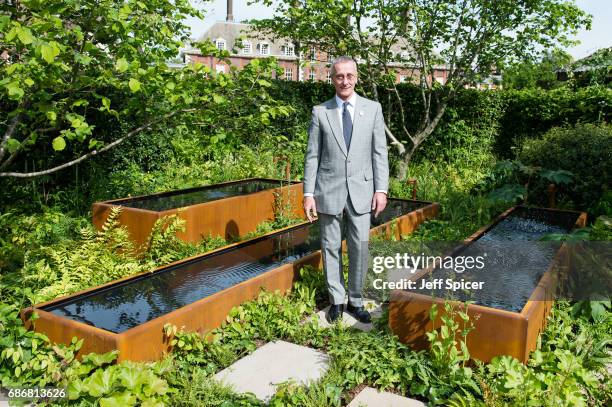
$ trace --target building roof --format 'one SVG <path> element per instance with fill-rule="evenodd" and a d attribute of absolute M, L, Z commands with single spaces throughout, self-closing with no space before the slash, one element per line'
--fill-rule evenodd
<path fill-rule="evenodd" d="M 269 52 L 266 56 L 273 56 L 282 59 L 295 59 L 295 56 L 291 56 L 285 55 L 283 46 L 288 45 L 292 45 L 289 40 L 278 40 L 274 41 L 269 37 L 264 37 L 260 39 L 257 34 L 253 33 L 250 29 L 250 24 L 227 21 L 216 21 L 197 41 L 203 41 L 209 39 L 214 42 L 219 39 L 225 40 L 226 44 L 226 49 L 233 54 L 241 54 L 241 48 L 239 42 L 240 39 L 244 45 L 245 41 L 251 43 L 252 50 L 251 54 L 245 54 L 245 56 L 256 56 L 260 55 L 257 51 L 257 45 L 264 42 L 269 44 Z M 195 54 L 200 54 L 199 50 L 191 48 L 182 51 L 182 53 Z"/>
<path fill-rule="evenodd" d="M 291 60 L 295 60 L 297 56 L 289 56 L 285 55 L 283 46 L 292 44 L 290 39 L 277 39 L 275 42 L 270 36 L 266 36 L 252 31 L 249 23 L 239 23 L 231 21 L 217 21 L 203 34 L 196 41 L 198 42 L 206 40 L 214 41 L 222 39 L 226 41 L 226 48 L 231 54 L 249 57 L 255 57 L 260 56 L 257 50 L 257 45 L 263 42 L 267 42 L 270 48 L 268 56 L 273 56 L 279 59 Z M 391 45 L 391 51 L 398 55 L 402 55 L 402 58 L 407 58 L 406 52 L 410 53 L 412 48 L 408 42 L 401 40 Z M 250 42 L 252 49 L 251 54 L 242 54 L 240 49 L 237 45 L 239 39 Z M 186 54 L 197 55 L 201 54 L 198 49 L 192 47 L 181 50 L 181 56 Z M 391 62 L 390 66 L 400 66 L 411 67 L 409 63 Z M 446 65 L 438 64 L 433 67 L 440 70 L 447 69 Z M 419 66 L 411 66 L 415 69 Z"/>
<path fill-rule="evenodd" d="M 612 47 L 599 49 L 587 56 L 577 61 L 573 65 L 573 72 L 580 72 L 589 71 L 597 69 L 606 68 L 612 66 Z"/>

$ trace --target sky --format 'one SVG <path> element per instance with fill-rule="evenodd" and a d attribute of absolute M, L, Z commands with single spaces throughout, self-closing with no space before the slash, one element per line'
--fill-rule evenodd
<path fill-rule="evenodd" d="M 592 15 L 592 26 L 590 31 L 584 30 L 579 31 L 575 38 L 582 44 L 566 49 L 576 60 L 589 55 L 597 49 L 612 46 L 612 0 L 575 0 L 576 4 L 583 10 Z M 192 28 L 192 38 L 199 38 L 215 21 L 224 21 L 226 17 L 226 0 L 214 0 L 203 4 L 200 0 L 192 0 L 193 4 L 205 13 L 205 20 L 189 19 L 185 22 Z M 238 22 L 243 20 L 259 18 L 268 18 L 273 16 L 274 9 L 259 4 L 247 6 L 247 0 L 234 0 L 233 10 L 234 20 Z"/>

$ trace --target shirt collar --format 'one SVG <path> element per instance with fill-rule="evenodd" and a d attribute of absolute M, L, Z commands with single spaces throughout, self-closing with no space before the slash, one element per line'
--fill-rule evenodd
<path fill-rule="evenodd" d="M 348 98 L 349 106 L 354 108 L 355 106 L 357 94 L 354 91 L 353 93 L 349 99 Z M 345 100 L 341 99 L 336 93 L 335 98 L 338 108 L 342 108 L 343 106 L 344 101 Z"/>

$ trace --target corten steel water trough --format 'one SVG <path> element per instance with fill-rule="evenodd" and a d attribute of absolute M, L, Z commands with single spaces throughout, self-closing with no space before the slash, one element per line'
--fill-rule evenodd
<path fill-rule="evenodd" d="M 290 289 L 299 276 L 299 269 L 305 265 L 320 265 L 320 245 L 317 223 L 304 222 L 263 236 L 228 246 L 203 255 L 183 260 L 157 269 L 150 273 L 142 273 L 22 310 L 21 317 L 27 327 L 46 334 L 52 342 L 69 343 L 73 337 L 84 338 L 84 343 L 78 356 L 93 352 L 101 353 L 119 349 L 119 360 L 156 360 L 169 348 L 163 333 L 163 326 L 169 323 L 189 331 L 205 332 L 220 326 L 232 308 L 257 297 L 261 289 L 285 292 Z M 437 215 L 439 207 L 437 203 L 403 200 L 390 198 L 387 209 L 373 223 L 371 234 L 400 236 L 416 229 L 420 223 Z M 34 310 L 40 317 L 32 322 L 29 317 Z"/>
<path fill-rule="evenodd" d="M 535 287 L 519 312 L 514 312 L 473 303 L 468 304 L 467 312 L 475 328 L 468 334 L 467 343 L 471 358 L 487 362 L 496 356 L 509 355 L 526 364 L 530 352 L 536 349 L 538 336 L 545 327 L 547 317 L 553 305 L 560 275 L 570 261 L 566 244 L 560 244 L 552 260 L 544 270 Z M 443 298 L 413 291 L 396 289 L 391 291 L 389 311 L 389 326 L 401 341 L 419 349 L 426 349 L 429 345 L 425 333 L 433 329 L 433 324 L 429 317 L 430 308 L 434 303 L 438 305 L 438 315 L 435 326 L 440 328 L 440 316 L 444 315 Z M 482 228 L 465 240 L 461 248 L 453 250 L 451 255 L 458 255 L 504 220 L 512 216 L 529 216 L 524 214 L 531 213 L 540 216 L 565 218 L 567 226 L 566 230 L 586 226 L 586 213 L 580 212 L 517 206 L 507 210 L 489 225 Z M 431 277 L 432 268 L 415 273 L 410 279 L 419 283 L 419 279 Z M 505 287 L 507 294 L 514 297 L 514 287 Z M 461 320 L 457 317 L 457 322 L 462 326 Z"/>
<path fill-rule="evenodd" d="M 113 206 L 122 206 L 119 222 L 127 227 L 131 238 L 137 247 L 145 243 L 155 223 L 159 218 L 175 214 L 186 221 L 184 232 L 176 233 L 179 238 L 188 242 L 195 242 L 209 236 L 219 236 L 229 240 L 239 237 L 256 230 L 257 226 L 263 222 L 274 218 L 275 192 L 279 193 L 285 204 L 289 204 L 293 211 L 292 215 L 300 217 L 302 213 L 302 183 L 298 182 L 261 178 L 252 178 L 242 180 L 149 195 L 98 202 L 92 205 L 93 223 L 100 230 Z"/>

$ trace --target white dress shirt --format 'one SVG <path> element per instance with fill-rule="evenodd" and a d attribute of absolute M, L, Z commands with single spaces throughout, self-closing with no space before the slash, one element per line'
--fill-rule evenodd
<path fill-rule="evenodd" d="M 347 109 L 351 117 L 351 122 L 354 123 L 355 106 L 357 94 L 354 91 L 347 101 L 348 102 Z M 336 93 L 335 98 L 337 105 L 337 112 L 341 129 L 343 129 L 343 107 L 345 100 L 341 99 Z M 303 195 L 304 197 L 313 196 L 313 193 L 304 193 Z M 381 192 L 387 194 L 387 190 L 376 190 L 376 192 Z"/>
<path fill-rule="evenodd" d="M 351 123 L 354 123 L 354 115 L 356 99 L 356 94 L 355 91 L 347 101 L 348 102 L 347 109 L 351 117 Z M 343 105 L 345 101 L 336 94 L 335 98 L 338 108 L 337 108 L 340 125 L 341 129 L 343 129 L 343 122 L 342 118 L 343 114 Z"/>

